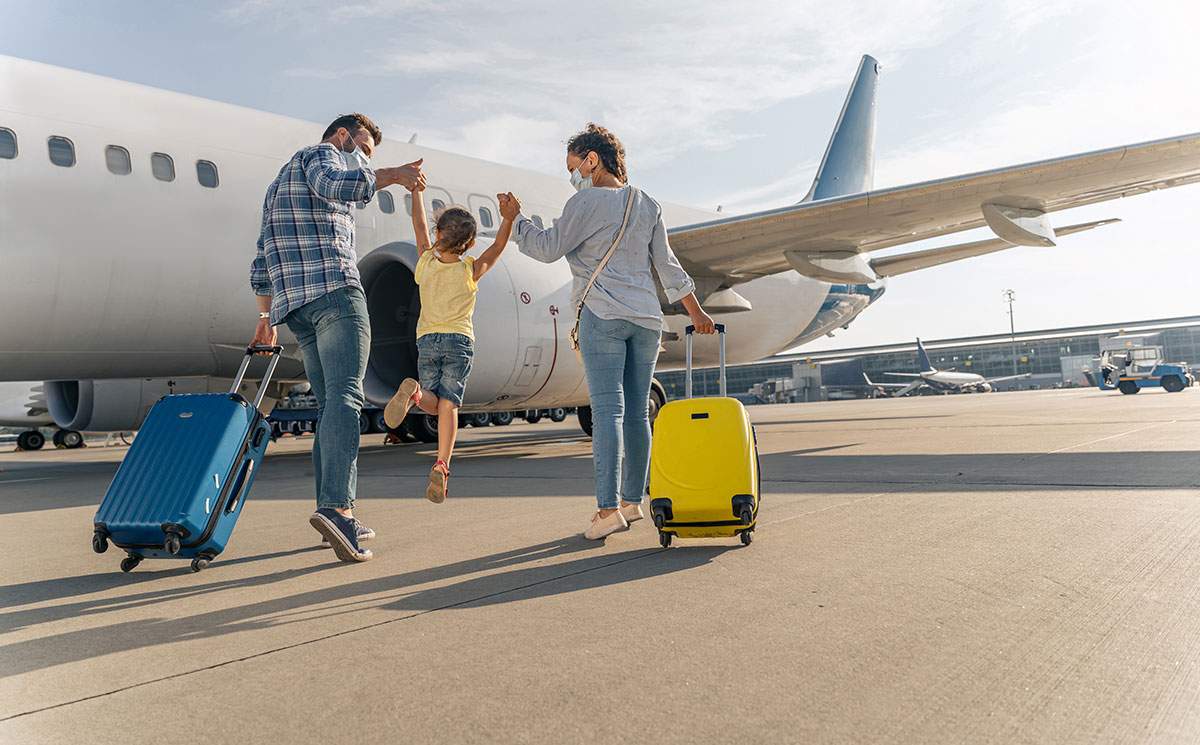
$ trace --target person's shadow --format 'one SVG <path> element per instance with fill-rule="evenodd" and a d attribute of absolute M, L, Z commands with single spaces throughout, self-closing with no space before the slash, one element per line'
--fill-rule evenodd
<path fill-rule="evenodd" d="M 245 631 L 255 631 L 373 609 L 398 610 L 397 621 L 436 610 L 526 600 L 650 578 L 703 566 L 732 546 L 686 546 L 669 549 L 643 548 L 608 554 L 596 553 L 562 562 L 544 561 L 596 548 L 596 544 L 577 535 L 445 565 L 342 584 L 176 618 L 141 618 L 26 640 L 0 647 L 0 654 L 7 662 L 0 670 L 1 677 L 136 649 Z M 0 614 L 0 629 L 12 630 L 70 617 L 106 614 L 234 589 L 263 586 L 321 571 L 339 571 L 347 565 L 325 564 L 177 588 L 171 591 L 156 590 L 115 597 L 103 596 L 41 608 L 19 609 Z M 406 589 L 482 572 L 492 572 L 447 585 L 413 591 Z M 74 589 L 80 589 L 81 578 L 75 578 Z M 100 580 L 101 588 L 109 587 L 109 580 Z"/>

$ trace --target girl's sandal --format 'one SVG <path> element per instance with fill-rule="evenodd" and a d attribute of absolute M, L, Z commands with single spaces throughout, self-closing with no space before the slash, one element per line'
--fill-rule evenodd
<path fill-rule="evenodd" d="M 428 500 L 434 503 L 442 503 L 448 495 L 448 480 L 450 473 L 447 464 L 443 461 L 438 459 L 431 470 L 429 477 L 429 483 L 425 495 Z"/>

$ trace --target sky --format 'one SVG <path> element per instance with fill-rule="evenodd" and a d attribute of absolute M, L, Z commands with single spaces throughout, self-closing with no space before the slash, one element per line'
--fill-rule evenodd
<path fill-rule="evenodd" d="M 854 2 L 761 2 L 735 5 L 707 0 L 597 3 L 394 0 L 233 0 L 82 3 L 45 0 L 38 3 L 1 3 L 0 52 L 323 123 L 344 110 L 367 111 L 390 135 L 432 146 L 562 176 L 563 141 L 590 120 L 605 124 L 623 138 L 633 182 L 660 200 L 740 213 L 795 203 L 807 190 L 862 53 L 880 61 L 875 187 L 884 187 L 1199 131 L 1200 99 L 1192 47 L 1200 16 L 1197 2 Z M 1004 289 L 1014 289 L 1017 330 L 1197 314 L 1200 267 L 1196 236 L 1200 186 L 1190 186 L 1052 215 L 1058 225 L 1116 216 L 1122 223 L 1062 239 L 1056 248 L 1021 248 L 891 279 L 886 296 L 842 332 L 804 347 L 812 350 L 1008 331 Z M 897 250 L 904 251 L 987 237 L 975 231 Z"/>

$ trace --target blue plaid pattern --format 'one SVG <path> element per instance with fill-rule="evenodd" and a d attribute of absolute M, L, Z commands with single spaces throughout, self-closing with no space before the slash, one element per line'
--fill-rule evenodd
<path fill-rule="evenodd" d="M 376 178 L 372 169 L 347 170 L 340 153 L 332 143 L 323 143 L 301 149 L 282 168 L 267 190 L 263 206 L 262 224 L 255 257 L 251 265 L 250 282 L 255 294 L 272 296 L 270 319 L 272 325 L 281 325 L 288 313 L 340 288 L 350 286 L 362 289 L 357 264 L 353 202 L 370 202 L 375 193 Z"/>

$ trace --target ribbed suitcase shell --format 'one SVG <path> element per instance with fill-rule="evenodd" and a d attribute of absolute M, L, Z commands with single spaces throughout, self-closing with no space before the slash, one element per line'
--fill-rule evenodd
<path fill-rule="evenodd" d="M 152 408 L 116 474 L 95 517 L 95 528 L 118 546 L 142 558 L 210 558 L 223 552 L 270 440 L 269 424 L 249 403 L 233 393 L 167 395 Z M 164 547 L 164 526 L 178 526 L 183 534 L 180 551 L 172 556 Z"/>
<path fill-rule="evenodd" d="M 748 413 L 738 400 L 724 397 L 707 397 L 672 401 L 661 408 L 655 421 L 650 472 L 650 494 L 652 510 L 659 499 L 670 500 L 671 514 L 662 527 L 663 531 L 682 538 L 703 537 L 729 537 L 753 528 L 756 522 L 759 500 L 759 466 L 755 437 Z M 740 519 L 736 509 L 747 497 L 752 498 L 755 520 L 748 525 Z"/>

